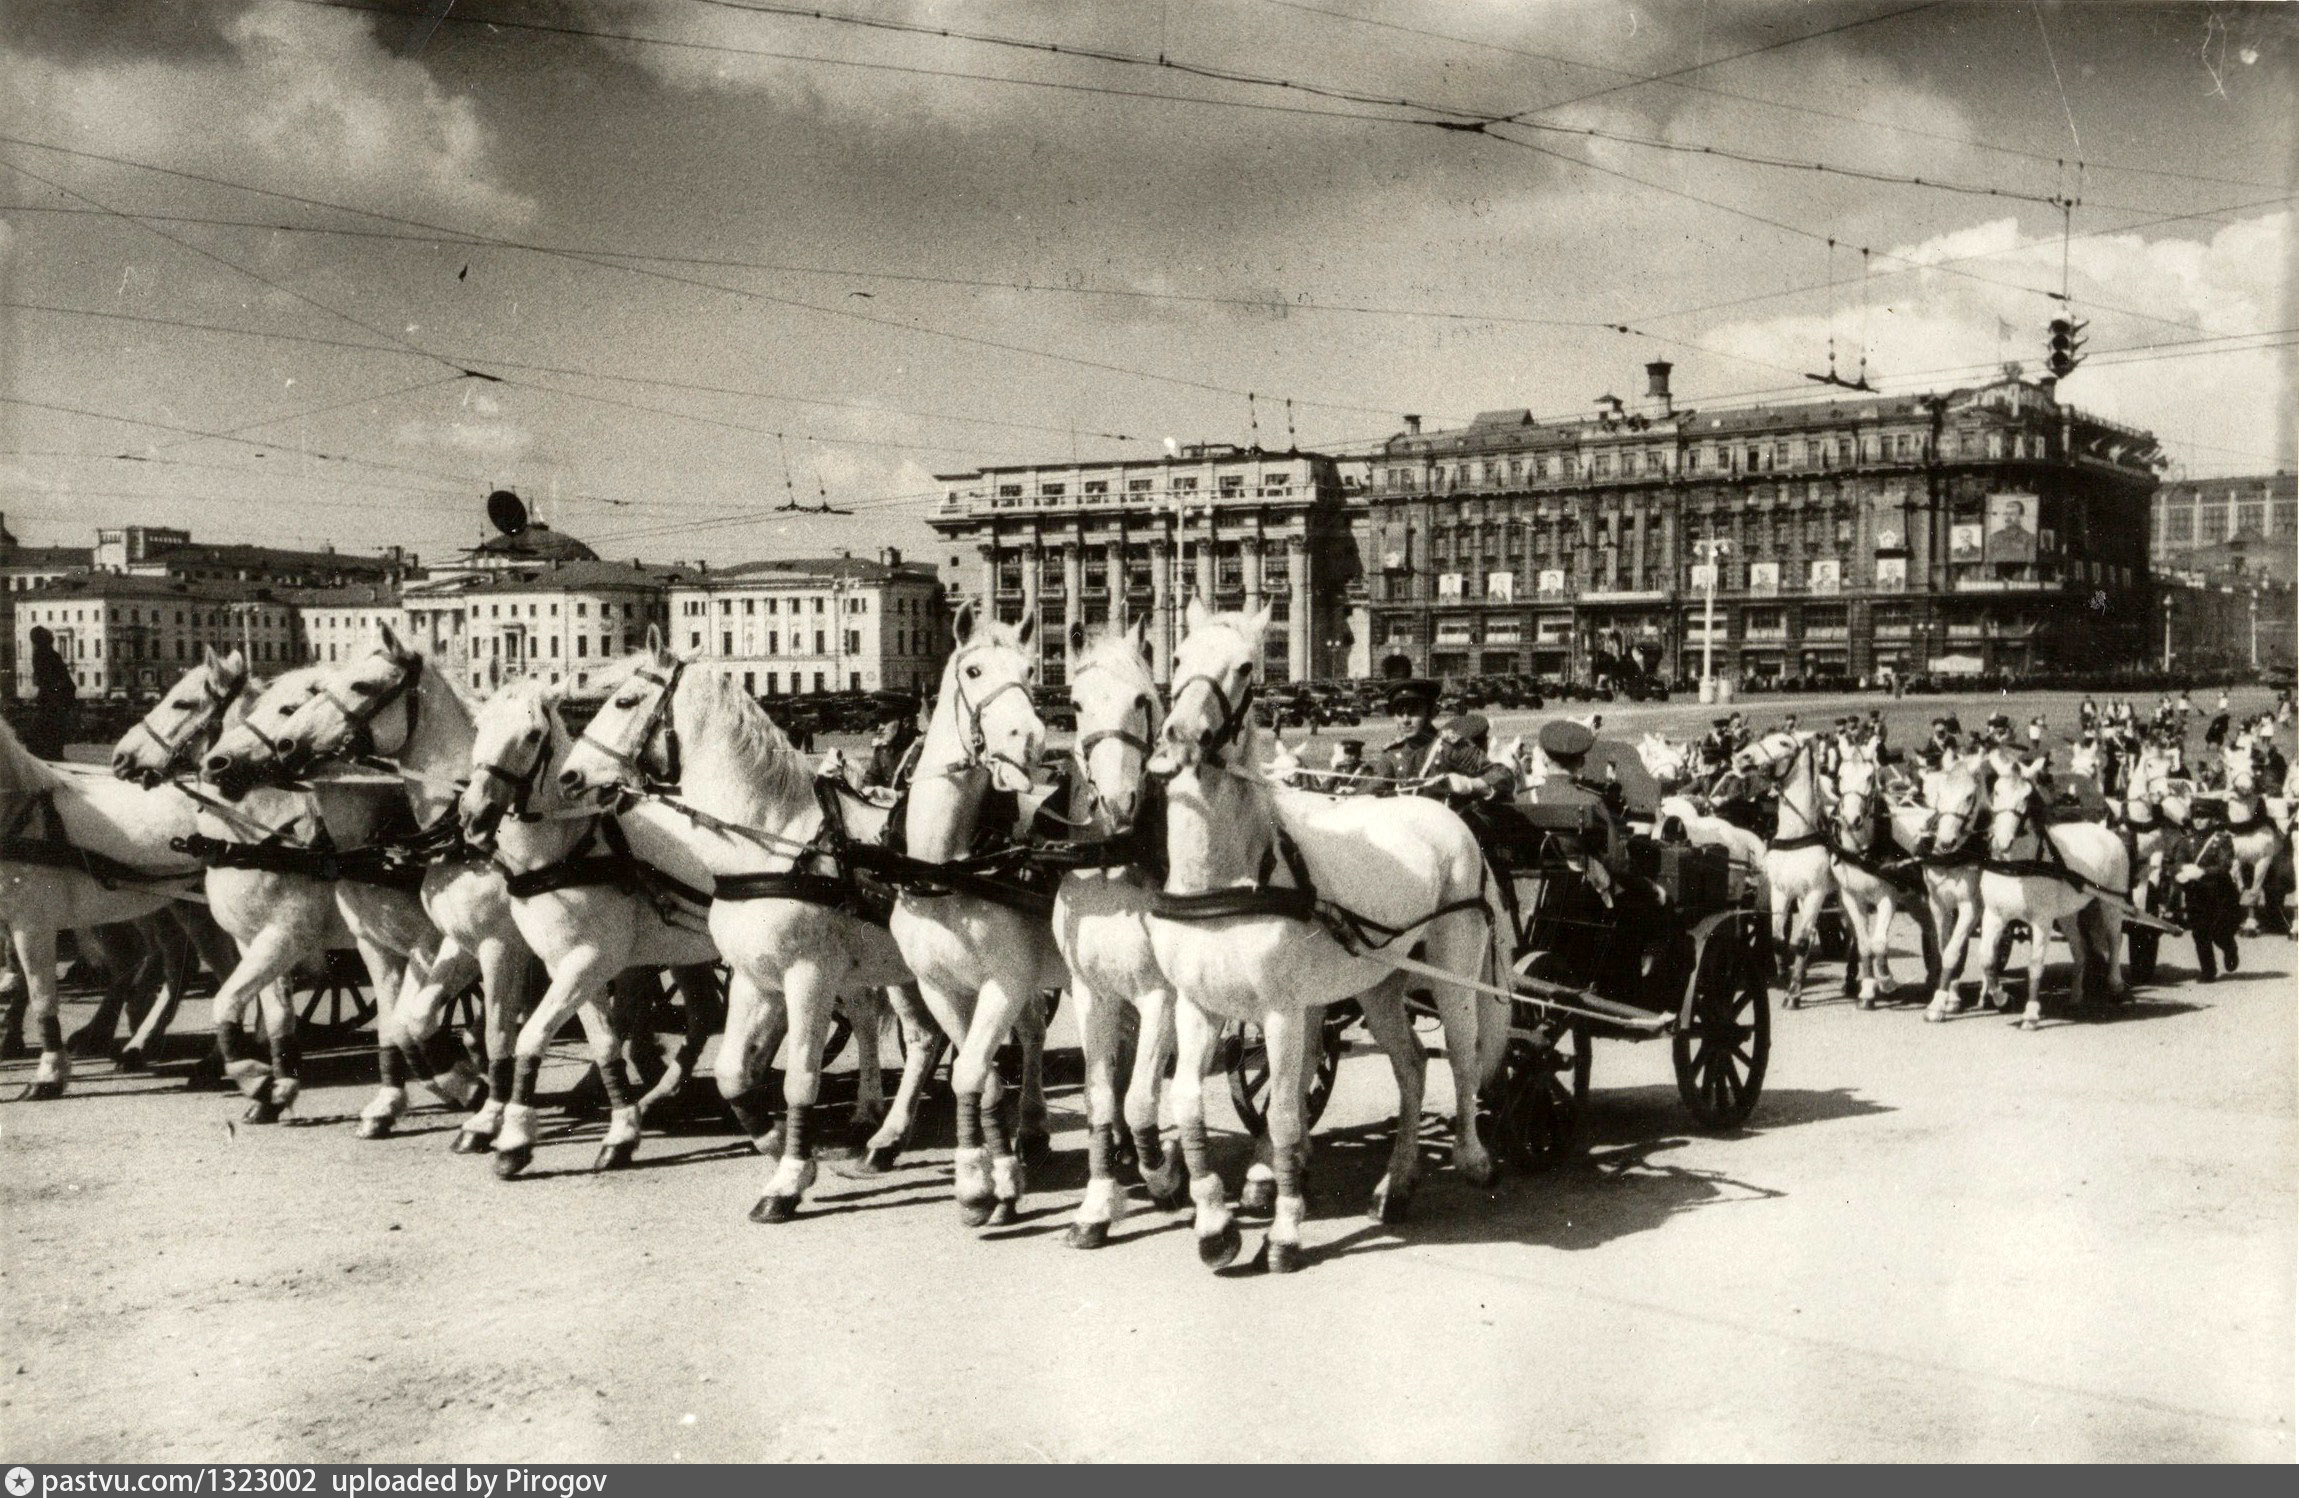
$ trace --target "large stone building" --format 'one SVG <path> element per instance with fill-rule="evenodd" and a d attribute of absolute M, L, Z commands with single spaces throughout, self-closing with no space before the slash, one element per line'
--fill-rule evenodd
<path fill-rule="evenodd" d="M 1718 673 L 1742 677 L 1861 676 L 1877 672 L 2031 670 L 2148 658 L 2148 496 L 2156 484 L 2154 438 L 2059 403 L 2051 384 L 2007 375 L 1992 384 L 1928 396 L 1854 396 L 1708 412 L 1674 406 L 1667 363 L 1653 363 L 1637 405 L 1609 398 L 1588 418 L 1541 421 L 1522 409 L 1485 412 L 1464 429 L 1423 433 L 1415 419 L 1374 458 L 1365 539 L 1374 668 L 1383 676 L 1530 673 L 1584 679 L 1633 667 L 1682 678 L 1702 670 L 1706 543 L 1719 542 L 1714 645 Z"/>
<path fill-rule="evenodd" d="M 258 674 L 273 674 L 303 659 L 296 607 L 265 589 L 252 593 L 237 586 L 106 572 L 88 572 L 57 578 L 13 597 L 13 644 L 19 660 L 29 660 L 31 628 L 47 627 L 70 668 L 82 698 L 156 696 L 209 647 L 222 651 L 241 648 Z M 28 671 L 13 685 L 17 696 L 30 696 L 33 686 Z"/>
<path fill-rule="evenodd" d="M 2244 581 L 2267 578 L 2289 588 L 2299 570 L 2299 475 L 2280 470 L 2272 474 L 2166 481 L 2155 493 L 2152 504 L 2153 554 L 2156 571 L 2201 580 L 2244 575 Z"/>
<path fill-rule="evenodd" d="M 319 588 L 364 584 L 388 584 L 421 572 L 418 558 L 395 547 L 373 556 L 327 549 L 308 551 L 247 544 L 195 542 L 187 530 L 152 526 L 99 528 L 91 562 L 93 570 L 136 576 L 174 579 L 192 583 L 260 585 Z"/>
<path fill-rule="evenodd" d="M 949 615 L 935 568 L 905 560 L 889 547 L 874 560 L 846 556 L 765 561 L 697 571 L 670 589 L 671 645 L 697 663 L 741 684 L 752 695 L 771 696 L 893 688 L 929 696 L 936 688 L 949 644 Z"/>
<path fill-rule="evenodd" d="M 483 693 L 517 678 L 540 676 L 553 683 L 586 685 L 591 667 L 641 647 L 649 624 L 669 629 L 668 591 L 694 574 L 690 568 L 592 560 L 577 560 L 476 572 L 409 585 L 398 598 L 409 641 L 443 663 L 472 689 Z"/>
<path fill-rule="evenodd" d="M 1194 593 L 1221 609 L 1274 609 L 1264 673 L 1271 681 L 1342 675 L 1348 668 L 1358 562 L 1341 463 L 1323 454 L 1204 444 L 1156 459 L 1001 466 L 943 477 L 947 496 L 927 520 L 948 541 L 975 549 L 972 562 L 954 562 L 953 591 L 1009 621 L 1038 616 L 1044 680 L 1060 682 L 1066 626 L 1146 619 L 1157 680 L 1168 681 L 1186 599 Z"/>

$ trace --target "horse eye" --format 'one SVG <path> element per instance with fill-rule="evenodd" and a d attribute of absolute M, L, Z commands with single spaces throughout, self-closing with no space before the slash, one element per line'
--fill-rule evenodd
<path fill-rule="evenodd" d="M 525 740 L 530 743 L 538 741 L 542 736 L 542 731 L 539 727 L 528 730 L 525 736 Z"/>
<path fill-rule="evenodd" d="M 630 694 L 615 700 L 612 705 L 617 709 L 626 710 L 635 707 L 638 699 L 636 694 Z"/>
<path fill-rule="evenodd" d="M 980 670 L 979 666 L 969 666 L 966 670 L 965 674 L 970 679 L 974 679 L 978 678 L 980 674 Z"/>
<path fill-rule="evenodd" d="M 356 695 L 367 696 L 374 694 L 375 688 L 372 684 L 363 681 L 351 683 L 351 689 Z"/>

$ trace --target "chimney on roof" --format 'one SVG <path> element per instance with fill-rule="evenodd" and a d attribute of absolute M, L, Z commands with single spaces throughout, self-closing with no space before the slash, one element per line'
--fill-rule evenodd
<path fill-rule="evenodd" d="M 1674 414 L 1670 386 L 1671 363 L 1662 359 L 1646 363 L 1645 368 L 1648 379 L 1645 414 L 1654 417 L 1666 417 Z"/>
<path fill-rule="evenodd" d="M 1421 424 L 1422 418 L 1418 413 L 1406 413 L 1403 418 L 1409 435 L 1420 435 L 1422 429 Z"/>
<path fill-rule="evenodd" d="M 902 554 L 898 547 L 882 547 L 879 552 L 879 559 L 882 564 L 891 567 L 899 567 L 902 562 Z"/>

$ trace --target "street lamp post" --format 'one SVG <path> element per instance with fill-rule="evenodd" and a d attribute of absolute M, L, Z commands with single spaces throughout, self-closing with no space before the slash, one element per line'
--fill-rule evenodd
<path fill-rule="evenodd" d="M 2167 674 L 2173 667 L 2173 598 L 2167 589 L 2163 598 L 2163 629 L 2162 668 Z"/>
<path fill-rule="evenodd" d="M 1730 539 L 1712 536 L 1694 542 L 1696 554 L 1705 558 L 1706 571 L 1704 597 L 1703 634 L 1703 665 L 1699 699 L 1704 703 L 1714 703 L 1718 698 L 1718 688 L 1713 669 L 1715 598 L 1721 555 L 1730 549 Z"/>

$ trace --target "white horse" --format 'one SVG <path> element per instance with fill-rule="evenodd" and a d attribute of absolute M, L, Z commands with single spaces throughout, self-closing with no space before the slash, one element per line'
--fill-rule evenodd
<path fill-rule="evenodd" d="M 2034 783 L 2017 769 L 1999 773 L 1990 795 L 1989 860 L 1981 866 L 1980 889 L 1985 911 L 1980 941 L 1985 958 L 1984 993 L 2000 995 L 2006 929 L 2012 921 L 2025 922 L 2030 932 L 2028 997 L 2020 1028 L 2034 1030 L 2040 1023 L 2049 931 L 2056 923 L 2068 943 L 2073 963 L 2071 986 L 2073 1003 L 2083 1005 L 2091 958 L 2098 955 L 2106 964 L 2105 980 L 2112 996 L 2125 991 L 2120 955 L 2122 915 L 2094 897 L 2094 888 L 2125 897 L 2131 886 L 2128 856 L 2120 838 L 2099 823 L 2048 824 L 2041 797 Z M 2061 866 L 2081 880 L 2077 883 L 2043 870 Z"/>
<path fill-rule="evenodd" d="M 608 670 L 608 699 L 569 752 L 558 774 L 564 795 L 605 799 L 677 777 L 680 813 L 695 812 L 684 836 L 715 879 L 708 929 L 733 974 L 725 1033 L 714 1063 L 717 1087 L 757 1148 L 775 1158 L 767 1185 L 750 1216 L 763 1224 L 789 1221 L 815 1177 L 813 1123 L 833 1005 L 847 1009 L 857 1050 L 859 1112 L 878 1127 L 863 1145 L 865 1172 L 890 1170 L 914 1117 L 917 1099 L 941 1044 L 905 991 L 911 977 L 887 929 L 872 916 L 832 851 L 845 838 L 876 843 L 890 812 L 851 791 L 829 763 L 817 774 L 754 700 L 714 672 L 693 670 L 650 638 L 650 651 Z M 895 990 L 905 1041 L 905 1072 L 892 1110 L 884 1106 L 879 1056 L 880 990 Z M 786 1015 L 789 1038 L 784 1088 L 785 1125 L 776 1144 L 760 1094 Z M 836 797 L 840 825 L 828 829 L 820 785 Z M 667 747 L 682 746 L 675 765 Z"/>
<path fill-rule="evenodd" d="M 992 1063 L 1017 1023 L 1042 1029 L 1041 993 L 1069 987 L 1069 974 L 1045 910 L 975 891 L 905 887 L 898 897 L 889 927 L 935 1021 L 959 1044 L 950 1080 L 958 1101 L 954 1188 L 963 1219 L 972 1226 L 1013 1222 L 1024 1186 L 1016 1140 L 999 1115 L 1005 1085 Z M 972 854 L 993 794 L 1013 797 L 1030 790 L 1045 731 L 1030 695 L 1036 672 L 1035 617 L 1013 625 L 979 618 L 969 604 L 961 607 L 953 623 L 954 644 L 914 772 L 904 830 L 908 857 L 929 864 L 962 862 Z"/>
<path fill-rule="evenodd" d="M 378 1055 L 393 1049 L 388 1025 L 380 1020 L 428 977 L 440 948 L 440 935 L 411 884 L 399 878 L 332 879 L 265 871 L 263 878 L 241 888 L 225 924 L 242 946 L 242 963 L 215 999 L 219 1041 L 231 1047 L 240 1010 L 254 987 L 284 977 L 298 962 L 346 944 L 357 947 L 378 1008 Z M 277 830 L 307 848 L 324 839 L 337 849 L 366 849 L 401 832 L 410 810 L 401 786 L 374 776 L 318 777 L 301 791 L 283 791 L 269 783 L 298 771 L 279 754 L 308 703 L 327 701 L 320 666 L 287 672 L 263 691 L 241 719 L 227 724 L 202 761 L 202 778 L 234 805 L 241 824 L 220 823 L 221 835 L 233 841 Z M 248 1117 L 264 1122 L 292 1103 L 300 1085 L 292 1014 L 283 1031 L 275 1026 L 270 1069 L 243 1059 L 232 1066 L 233 1075 L 255 1101 Z M 466 1097 L 477 1085 L 466 1063 L 445 1085 Z M 331 922 L 315 906 L 322 889 L 337 911 Z"/>
<path fill-rule="evenodd" d="M 1319 899 L 1395 930 L 1389 949 L 1475 983 L 1489 977 L 1503 918 L 1471 829 L 1446 806 L 1424 797 L 1332 798 L 1273 786 L 1251 768 L 1259 747 L 1250 701 L 1269 613 L 1214 615 L 1194 596 L 1187 607 L 1188 634 L 1175 655 L 1173 705 L 1147 770 L 1166 778 L 1168 876 L 1149 928 L 1158 966 L 1179 994 L 1174 1104 L 1194 1205 L 1198 1252 L 1209 1267 L 1225 1267 L 1239 1252 L 1239 1233 L 1207 1147 L 1202 1080 L 1222 1020 L 1258 1023 L 1270 1058 L 1268 1129 L 1277 1192 L 1267 1246 L 1269 1270 L 1288 1272 L 1302 1263 L 1305 1146 L 1304 1067 L 1327 1004 L 1358 995 L 1376 1035 L 1411 1034 L 1403 1009 L 1405 978 L 1375 950 L 1352 951 L 1304 909 L 1221 914 L 1238 895 L 1259 886 L 1299 904 L 1304 872 Z M 1498 1071 L 1508 1028 L 1503 1004 L 1455 983 L 1434 984 L 1455 1091 L 1454 1162 L 1469 1182 L 1490 1185 L 1496 1166 L 1473 1128 L 1480 1086 Z M 1423 1063 L 1416 1043 L 1413 1065 L 1399 1067 L 1400 1113 L 1389 1169 L 1374 1194 L 1374 1216 L 1392 1222 L 1405 1212 L 1419 1171 L 1417 1134 Z"/>
<path fill-rule="evenodd" d="M 24 981 L 41 1054 L 26 1097 L 45 1100 L 63 1096 L 72 1068 L 62 1033 L 56 962 L 56 934 L 61 929 L 108 925 L 152 915 L 172 901 L 199 899 L 205 871 L 171 846 L 196 830 L 191 804 L 179 795 L 107 777 L 62 773 L 29 753 L 6 723 L 0 721 L 0 837 L 0 923 L 6 926 Z"/>
<path fill-rule="evenodd" d="M 572 744 L 558 713 L 565 690 L 528 678 L 504 688 L 477 713 L 472 752 L 474 775 L 458 801 L 467 836 L 483 844 L 491 840 L 507 879 L 514 922 L 550 974 L 550 984 L 516 1037 L 512 1090 L 494 1146 L 495 1173 L 507 1180 L 523 1171 L 533 1158 L 536 1083 L 548 1044 L 568 1018 L 579 1010 L 611 1111 L 594 1170 L 627 1167 L 642 1137 L 642 1113 L 633 1095 L 620 1039 L 604 1002 L 610 981 L 630 967 L 700 967 L 718 957 L 707 926 L 709 869 L 687 846 L 669 811 L 644 803 L 617 815 L 578 805 L 565 795 L 559 771 Z"/>
<path fill-rule="evenodd" d="M 513 1048 L 526 1008 L 530 951 L 514 920 L 501 870 L 456 837 L 442 835 L 423 877 L 419 899 L 441 939 L 428 973 L 377 1014 L 378 1091 L 360 1112 L 359 1137 L 376 1140 L 390 1136 L 409 1107 L 406 1083 L 415 1075 L 452 1107 L 468 1108 L 479 1090 L 444 1027 L 448 1008 L 476 974 L 481 984 L 488 1071 L 484 1100 L 461 1124 L 450 1147 L 459 1154 L 489 1153 L 513 1084 Z M 457 795 L 470 776 L 475 727 L 472 707 L 446 672 L 430 670 L 383 625 L 370 651 L 323 671 L 320 686 L 275 737 L 300 767 L 357 755 L 393 764 L 403 779 L 418 827 L 446 835 L 455 827 Z"/>
<path fill-rule="evenodd" d="M 1116 1076 L 1123 1045 L 1121 1000 L 1138 1015 L 1139 1037 L 1122 1111 L 1150 1197 L 1160 1205 L 1179 1205 L 1185 1183 L 1178 1156 L 1165 1152 L 1159 1131 L 1159 1087 L 1174 1044 L 1174 994 L 1157 962 L 1148 921 L 1157 882 L 1138 859 L 1159 850 L 1140 847 L 1138 838 L 1158 836 L 1154 815 L 1145 825 L 1144 766 L 1164 719 L 1157 688 L 1143 653 L 1143 620 L 1089 639 L 1082 625 L 1070 627 L 1065 674 L 1077 713 L 1076 758 L 1092 836 L 1103 840 L 1136 840 L 1136 856 L 1120 864 L 1076 869 L 1066 874 L 1055 902 L 1052 929 L 1072 979 L 1069 990 L 1082 1040 L 1089 1125 L 1089 1179 L 1067 1237 L 1075 1248 L 1099 1248 L 1126 1207 L 1114 1173 L 1120 1109 Z M 1272 759 L 1271 779 L 1286 757 Z"/>
<path fill-rule="evenodd" d="M 1636 752 L 1658 786 L 1671 790 L 1684 782 L 1698 766 L 1693 745 L 1676 743 L 1655 732 L 1646 731 L 1636 743 Z"/>
<path fill-rule="evenodd" d="M 1878 764 L 1869 753 L 1850 752 L 1840 761 L 1835 785 L 1836 799 L 1832 842 L 1833 872 L 1855 945 L 1848 961 L 1858 972 L 1858 1007 L 1874 1009 L 1880 995 L 1891 994 L 1897 986 L 1890 969 L 1890 936 L 1893 923 L 1907 892 L 1880 864 L 1898 851 L 1879 836 L 1891 825 L 1880 789 Z"/>
<path fill-rule="evenodd" d="M 1940 768 L 1921 777 L 1925 816 L 1912 845 L 1922 862 L 1927 904 L 1935 933 L 1939 933 L 1941 973 L 1926 1011 L 1927 1021 L 1943 1021 L 1964 1007 L 1958 985 L 1971 940 L 1981 929 L 1983 918 L 1979 865 L 1985 853 L 1986 813 L 1982 805 L 1979 772 L 1984 756 L 1976 752 L 1965 756 L 1943 753 Z M 1982 1002 L 1993 1005 L 1995 994 L 1983 985 Z M 1983 948 L 1983 968 L 1992 949 Z"/>
<path fill-rule="evenodd" d="M 1776 831 L 1765 847 L 1762 864 L 1768 889 L 1775 948 L 1790 953 L 1786 1007 L 1799 1008 L 1819 914 L 1836 887 L 1834 862 L 1828 845 L 1816 740 L 1812 735 L 1777 729 L 1740 750 L 1734 762 L 1742 773 L 1762 773 L 1778 794 Z"/>
<path fill-rule="evenodd" d="M 2246 752 L 2241 768 L 2230 779 L 2225 802 L 2234 873 L 2246 915 L 2244 934 L 2258 934 L 2266 879 L 2285 849 L 2285 835 L 2270 814 Z"/>

